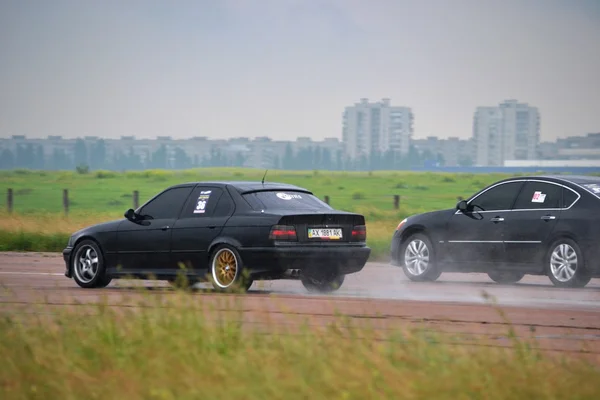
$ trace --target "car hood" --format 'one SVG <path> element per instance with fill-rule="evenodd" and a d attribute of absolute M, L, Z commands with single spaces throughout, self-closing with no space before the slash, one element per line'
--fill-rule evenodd
<path fill-rule="evenodd" d="M 425 221 L 437 220 L 441 219 L 444 220 L 452 216 L 456 211 L 456 209 L 452 208 L 453 209 L 437 210 L 413 215 L 408 217 L 408 222 L 412 223 L 416 222 Z"/>
<path fill-rule="evenodd" d="M 79 236 L 83 234 L 94 233 L 106 232 L 117 231 L 118 227 L 125 219 L 118 219 L 120 220 L 115 220 L 96 224 L 86 227 L 72 234 L 72 236 Z"/>

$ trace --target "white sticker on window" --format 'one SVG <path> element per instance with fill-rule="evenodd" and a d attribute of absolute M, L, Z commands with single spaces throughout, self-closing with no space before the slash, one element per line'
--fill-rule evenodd
<path fill-rule="evenodd" d="M 535 191 L 537 192 L 534 192 L 531 202 L 538 203 L 544 203 L 546 196 L 546 194 L 544 194 L 540 191 Z"/>
<path fill-rule="evenodd" d="M 278 193 L 277 192 L 276 196 L 281 199 L 284 200 L 298 199 L 302 199 L 302 197 L 298 194 L 297 194 Z"/>
<path fill-rule="evenodd" d="M 193 212 L 194 213 L 205 213 L 205 211 L 206 205 L 210 197 L 210 195 L 212 191 L 208 190 L 210 191 L 201 191 L 196 203 L 196 206 Z"/>

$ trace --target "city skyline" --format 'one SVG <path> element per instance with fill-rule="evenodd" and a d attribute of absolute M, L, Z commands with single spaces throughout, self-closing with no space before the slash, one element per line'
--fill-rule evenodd
<path fill-rule="evenodd" d="M 565 1 L 547 0 L 488 2 L 431 0 L 427 2 L 380 0 L 368 4 L 352 0 L 266 0 L 251 2 L 236 0 L 180 2 L 82 2 L 63 0 L 48 2 L 36 0 L 27 2 L 9 1 L 0 3 L 0 88 L 0 137 L 61 135 L 65 137 L 89 136 L 183 137 L 204 136 L 219 138 L 268 136 L 278 140 L 292 140 L 297 137 L 341 137 L 340 110 L 360 98 L 391 98 L 395 105 L 410 107 L 415 115 L 413 137 L 471 137 L 473 109 L 481 105 L 492 105 L 511 97 L 538 106 L 543 121 L 540 141 L 553 141 L 560 137 L 600 130 L 600 50 L 600 3 L 592 0 Z"/>
<path fill-rule="evenodd" d="M 341 112 L 342 118 L 340 133 L 322 137 L 300 136 L 288 138 L 280 138 L 267 135 L 251 136 L 241 134 L 236 136 L 226 137 L 211 136 L 210 134 L 200 133 L 186 136 L 170 133 L 162 134 L 154 136 L 140 135 L 134 133 L 120 135 L 110 134 L 90 135 L 82 133 L 74 136 L 70 136 L 62 134 L 29 134 L 18 133 L 7 135 L 0 135 L 0 138 L 7 139 L 24 136 L 29 139 L 43 139 L 55 137 L 59 137 L 64 139 L 93 138 L 117 140 L 122 138 L 140 140 L 152 140 L 166 138 L 174 140 L 204 139 L 217 141 L 221 140 L 230 141 L 262 140 L 266 139 L 274 141 L 285 142 L 303 141 L 307 139 L 317 142 L 321 140 L 337 140 L 343 143 L 347 120 L 347 114 L 350 110 L 364 105 L 368 108 L 374 106 L 378 107 L 383 106 L 398 111 L 406 113 L 407 120 L 403 121 L 405 127 L 410 126 L 409 130 L 404 132 L 401 127 L 402 135 L 407 135 L 413 140 L 421 140 L 433 137 L 442 140 L 453 139 L 468 140 L 473 139 L 475 134 L 473 119 L 482 110 L 494 109 L 499 111 L 508 104 L 520 105 L 535 109 L 535 114 L 538 122 L 536 143 L 549 143 L 559 141 L 566 138 L 594 133 L 600 130 L 585 132 L 569 132 L 564 135 L 548 140 L 541 135 L 540 123 L 543 114 L 536 105 L 513 98 L 507 98 L 492 105 L 477 105 L 471 113 L 471 130 L 468 136 L 447 136 L 432 134 L 421 136 L 416 134 L 413 127 L 415 116 L 411 106 L 396 106 L 389 97 L 375 100 L 363 97 L 346 105 Z"/>

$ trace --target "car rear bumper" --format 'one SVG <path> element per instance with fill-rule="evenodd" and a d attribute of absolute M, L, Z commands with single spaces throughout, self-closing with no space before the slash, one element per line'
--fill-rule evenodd
<path fill-rule="evenodd" d="M 63 257 L 65 264 L 65 271 L 64 275 L 69 278 L 71 278 L 70 266 L 69 268 L 71 254 L 73 249 L 71 247 L 67 247 L 62 251 Z"/>
<path fill-rule="evenodd" d="M 313 246 L 282 246 L 280 247 L 238 249 L 244 264 L 252 273 L 285 271 L 289 269 L 296 269 L 304 271 L 336 271 L 341 274 L 349 274 L 361 271 L 367 262 L 371 252 L 370 248 L 366 246 L 325 246 L 321 247 Z"/>

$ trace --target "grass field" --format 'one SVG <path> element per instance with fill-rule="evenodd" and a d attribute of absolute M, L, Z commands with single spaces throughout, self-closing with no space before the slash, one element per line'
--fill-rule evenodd
<path fill-rule="evenodd" d="M 69 234 L 89 224 L 119 218 L 133 205 L 132 192 L 138 189 L 140 205 L 158 192 L 171 185 L 184 182 L 214 180 L 260 180 L 264 174 L 263 170 L 219 168 L 179 171 L 151 170 L 137 172 L 118 173 L 106 171 L 98 171 L 87 173 L 16 170 L 0 172 L 0 209 L 7 210 L 7 188 L 13 189 L 14 214 L 0 213 L 0 250 L 60 251 L 64 246 Z M 294 184 L 311 190 L 321 199 L 329 196 L 330 204 L 338 209 L 364 214 L 368 224 L 368 241 L 373 250 L 373 257 L 386 256 L 393 231 L 400 220 L 409 215 L 437 209 L 454 207 L 459 196 L 467 197 L 491 183 L 510 175 L 493 174 L 489 175 L 397 172 L 272 171 L 268 171 L 266 180 Z M 70 208 L 68 217 L 64 213 L 62 203 L 63 189 L 69 189 Z M 400 195 L 400 206 L 398 210 L 394 209 L 394 195 Z"/>
<path fill-rule="evenodd" d="M 210 319 L 199 297 L 180 292 L 170 296 L 168 301 L 148 307 L 159 300 L 155 293 L 143 308 L 114 308 L 101 304 L 87 308 L 89 318 L 82 318 L 81 307 L 75 312 L 63 308 L 55 313 L 35 316 L 18 314 L 0 319 L 0 399 L 197 399 L 389 399 L 597 399 L 599 369 L 583 359 L 548 356 L 532 349 L 532 341 L 513 338 L 512 348 L 488 348 L 471 341 L 469 346 L 455 345 L 461 336 L 451 337 L 429 332 L 399 328 L 384 337 L 376 336 L 363 321 L 360 327 L 341 317 L 327 328 L 320 330 L 306 326 L 265 335 L 241 326 L 242 304 L 229 303 L 224 307 L 230 311 Z"/>

